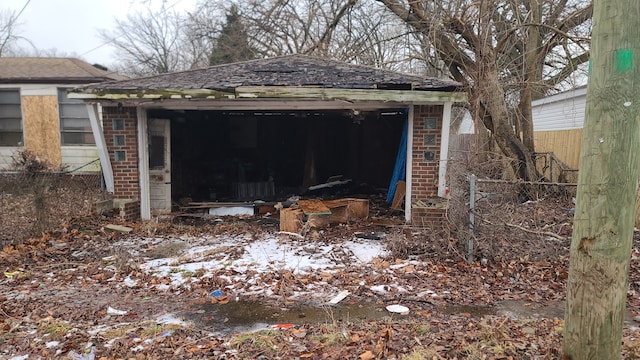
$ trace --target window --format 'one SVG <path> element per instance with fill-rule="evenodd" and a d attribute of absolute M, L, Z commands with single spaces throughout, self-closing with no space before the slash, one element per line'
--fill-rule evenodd
<path fill-rule="evenodd" d="M 22 120 L 21 109 L 20 94 L 19 90 L 0 90 L 0 146 L 21 146 L 23 142 Z"/>
<path fill-rule="evenodd" d="M 433 130 L 437 129 L 437 119 L 432 117 L 426 117 L 424 123 L 424 129 L 427 130 Z"/>
<path fill-rule="evenodd" d="M 122 119 L 113 119 L 112 122 L 114 131 L 118 131 L 125 130 L 124 127 L 124 120 Z"/>
<path fill-rule="evenodd" d="M 61 141 L 62 145 L 91 145 L 95 144 L 93 135 L 86 106 L 82 100 L 74 99 L 69 99 L 65 89 L 58 89 L 58 98 L 60 117 Z"/>
<path fill-rule="evenodd" d="M 122 162 L 126 161 L 126 151 L 122 150 L 118 150 L 114 152 L 114 160 L 117 162 Z"/>

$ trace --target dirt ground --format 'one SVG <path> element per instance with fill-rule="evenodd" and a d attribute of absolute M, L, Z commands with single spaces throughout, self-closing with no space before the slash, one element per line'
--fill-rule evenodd
<path fill-rule="evenodd" d="M 278 215 L 235 218 L 174 217 L 146 223 L 119 223 L 114 217 L 98 216 L 73 219 L 57 229 L 19 245 L 6 245 L 0 254 L 0 359 L 408 359 L 559 359 L 563 327 L 563 313 L 573 206 L 570 198 L 552 197 L 524 204 L 479 202 L 474 262 L 467 263 L 465 249 L 454 224 L 441 230 L 404 227 L 401 213 L 394 213 L 373 201 L 369 220 L 312 230 L 303 236 L 278 232 Z M 640 311 L 640 242 L 635 239 L 629 281 L 627 318 L 624 326 L 623 359 L 640 358 L 640 329 L 637 322 Z M 132 227 L 130 234 L 106 229 L 110 223 Z M 408 315 L 388 311 L 389 304 L 407 307 Z M 329 303 L 345 290 L 348 294 L 335 304 Z"/>

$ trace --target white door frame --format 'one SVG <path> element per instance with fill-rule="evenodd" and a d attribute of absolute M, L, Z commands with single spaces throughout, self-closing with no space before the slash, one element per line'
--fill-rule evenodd
<path fill-rule="evenodd" d="M 137 107 L 138 142 L 139 164 L 140 198 L 140 202 L 141 220 L 151 220 L 149 180 L 149 157 L 147 112 L 142 107 Z"/>

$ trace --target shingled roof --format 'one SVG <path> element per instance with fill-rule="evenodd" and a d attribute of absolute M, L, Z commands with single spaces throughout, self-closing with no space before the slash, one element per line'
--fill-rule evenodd
<path fill-rule="evenodd" d="M 116 73 L 103 70 L 81 60 L 74 58 L 36 57 L 0 57 L 0 83 L 71 83 L 84 84 L 107 81 L 122 80 L 127 78 Z"/>
<path fill-rule="evenodd" d="M 90 85 L 80 89 L 88 92 L 155 91 L 169 89 L 197 90 L 202 89 L 231 92 L 238 87 L 247 86 L 276 86 L 351 89 L 380 89 L 401 90 L 456 91 L 461 85 L 453 81 L 422 77 L 365 66 L 349 64 L 333 60 L 316 58 L 304 55 L 288 55 L 285 56 L 234 63 L 193 70 L 162 74 L 149 77 Z"/>

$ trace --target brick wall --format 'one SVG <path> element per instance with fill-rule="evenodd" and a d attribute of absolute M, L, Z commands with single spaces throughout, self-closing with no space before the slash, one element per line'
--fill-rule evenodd
<path fill-rule="evenodd" d="M 443 105 L 423 105 L 414 107 L 413 134 L 412 175 L 411 202 L 411 221 L 413 225 L 422 226 L 429 226 L 436 223 L 440 223 L 445 219 L 446 211 L 446 206 L 441 199 L 437 197 L 438 189 L 438 177 L 441 140 Z"/>
<path fill-rule="evenodd" d="M 105 139 L 112 166 L 114 178 L 114 197 L 122 199 L 140 199 L 138 163 L 137 128 L 137 113 L 135 107 L 103 107 L 103 124 Z"/>
<path fill-rule="evenodd" d="M 120 217 L 126 221 L 136 221 L 140 219 L 140 200 L 123 203 L 120 207 Z"/>

